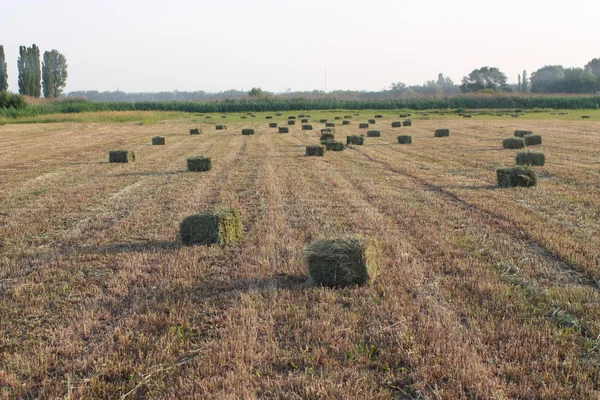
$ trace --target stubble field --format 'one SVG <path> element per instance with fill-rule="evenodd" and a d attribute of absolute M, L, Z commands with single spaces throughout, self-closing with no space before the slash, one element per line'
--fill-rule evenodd
<path fill-rule="evenodd" d="M 600 392 L 600 124 L 596 115 L 590 120 L 563 119 L 553 116 L 530 118 L 413 118 L 413 127 L 390 128 L 397 115 L 387 114 L 372 127 L 382 133 L 342 152 L 327 152 L 324 157 L 304 157 L 305 145 L 318 143 L 321 119 L 348 113 L 311 112 L 312 131 L 302 131 L 300 121 L 282 135 L 268 121 L 287 126 L 288 113 L 267 121 L 263 112 L 251 119 L 172 116 L 161 122 L 159 113 L 148 114 L 152 123 L 81 121 L 0 126 L 0 398 L 402 398 L 579 398 L 598 398 Z M 337 290 L 307 286 L 302 248 L 313 240 L 356 234 L 379 240 L 383 255 L 380 273 L 372 285 Z M 235 207 L 243 218 L 244 238 L 238 245 L 181 247 L 177 227 L 185 216 L 218 206 Z M 496 189 L 496 167 L 513 165 L 517 150 L 503 150 L 501 142 L 519 128 L 542 134 L 546 165 L 538 168 L 537 188 Z M 357 127 L 375 114 L 364 110 L 347 127 L 336 121 L 336 139 L 366 131 Z M 186 173 L 186 158 L 197 155 L 212 156 L 212 172 Z M 137 161 L 127 164 L 108 164 L 108 149 L 134 149 Z M 435 128 L 450 128 L 450 138 L 433 138 Z M 397 144 L 398 134 L 413 135 L 412 145 Z M 165 136 L 166 146 L 151 146 L 151 136 Z M 241 136 L 241 128 L 256 128 L 256 135 Z M 228 130 L 216 131 L 214 123 L 228 124 Z M 195 126 L 204 131 L 198 136 L 187 133 Z"/>

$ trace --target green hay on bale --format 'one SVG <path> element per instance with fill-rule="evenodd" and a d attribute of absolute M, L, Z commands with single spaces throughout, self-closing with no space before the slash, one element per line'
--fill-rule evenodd
<path fill-rule="evenodd" d="M 320 119 L 320 123 L 327 123 L 327 119 Z"/>
<path fill-rule="evenodd" d="M 342 118 L 340 116 L 336 116 L 335 115 L 334 120 L 339 120 Z"/>
<path fill-rule="evenodd" d="M 410 120 L 404 120 L 403 122 L 403 126 L 412 126 L 412 121 Z"/>
<path fill-rule="evenodd" d="M 335 124 L 333 123 L 328 123 L 330 122 L 326 123 L 326 127 L 335 127 Z"/>
<path fill-rule="evenodd" d="M 534 171 L 528 168 L 518 167 L 513 167 L 511 168 L 502 168 L 497 170 L 497 178 L 498 186 L 503 188 L 512 187 L 529 187 L 537 185 L 537 177 Z"/>
<path fill-rule="evenodd" d="M 212 162 L 210 157 L 199 156 L 195 156 L 187 159 L 187 170 L 190 172 L 201 172 L 210 171 L 212 167 Z"/>
<path fill-rule="evenodd" d="M 302 124 L 307 123 L 310 121 L 306 118 L 302 118 L 304 119 L 301 119 L 301 123 L 304 123 Z"/>
<path fill-rule="evenodd" d="M 323 240 L 316 241 L 306 246 L 304 250 L 304 258 L 308 272 L 309 282 L 314 285 L 320 285 L 330 287 L 342 287 L 352 285 L 361 285 L 369 283 L 375 279 L 379 266 L 379 249 L 375 242 L 371 242 L 355 237 L 337 239 Z"/>
<path fill-rule="evenodd" d="M 321 134 L 329 133 L 333 133 L 333 130 L 330 128 L 322 128 L 321 130 Z"/>
<path fill-rule="evenodd" d="M 350 119 L 353 117 L 349 115 L 346 115 L 342 118 L 346 119 Z"/>
<path fill-rule="evenodd" d="M 247 116 L 242 116 L 241 119 L 247 119 Z"/>
<path fill-rule="evenodd" d="M 449 137 L 450 131 L 449 129 L 436 129 L 434 133 L 434 137 Z"/>
<path fill-rule="evenodd" d="M 335 137 L 333 133 L 322 133 L 320 137 L 320 142 L 323 143 L 327 141 L 330 141 L 335 139 Z"/>
<path fill-rule="evenodd" d="M 227 125 L 216 125 L 216 130 L 227 130 Z"/>
<path fill-rule="evenodd" d="M 283 134 L 284 133 L 289 133 L 289 128 L 287 127 L 279 127 L 279 133 Z"/>
<path fill-rule="evenodd" d="M 189 216 L 182 221 L 180 225 L 180 239 L 182 244 L 186 246 L 215 244 L 224 245 L 232 244 L 238 241 L 242 238 L 243 231 L 240 218 L 236 210 L 219 209 L 211 212 L 205 212 Z"/>
<path fill-rule="evenodd" d="M 528 130 L 517 130 L 514 132 L 514 136 L 517 137 L 522 138 L 526 136 L 527 135 L 531 135 L 532 133 L 532 131 Z"/>
<path fill-rule="evenodd" d="M 520 149 L 525 147 L 525 140 L 521 138 L 511 137 L 503 140 L 503 148 L 506 149 Z"/>
<path fill-rule="evenodd" d="M 157 137 L 152 137 L 152 145 L 165 145 L 165 138 L 163 137 L 155 136 Z"/>
<path fill-rule="evenodd" d="M 303 124 L 302 126 L 302 130 L 311 130 L 313 129 L 312 125 L 307 124 Z"/>
<path fill-rule="evenodd" d="M 269 115 L 264 117 L 266 118 L 264 119 L 272 119 L 273 117 Z"/>
<path fill-rule="evenodd" d="M 392 122 L 391 126 L 394 128 L 398 128 L 402 126 L 402 123 L 399 121 L 396 121 Z"/>
<path fill-rule="evenodd" d="M 399 114 L 399 117 L 402 118 L 406 118 L 410 116 L 410 114 Z"/>
<path fill-rule="evenodd" d="M 345 145 L 341 142 L 337 141 L 325 141 L 324 144 L 327 150 L 330 151 L 342 151 L 345 149 Z"/>
<path fill-rule="evenodd" d="M 282 113 L 277 113 L 274 115 L 278 116 L 282 116 Z"/>
<path fill-rule="evenodd" d="M 247 129 L 242 129 L 242 135 L 253 135 L 255 134 L 255 130 L 254 129 L 246 128 Z"/>
<path fill-rule="evenodd" d="M 371 130 L 367 131 L 367 137 L 380 137 L 381 135 L 379 130 Z"/>
<path fill-rule="evenodd" d="M 295 120 L 288 120 L 288 125 L 295 125 Z"/>
<path fill-rule="evenodd" d="M 542 137 L 539 135 L 527 135 L 524 137 L 525 143 L 525 145 L 530 146 L 534 145 L 538 145 L 542 144 Z"/>
<path fill-rule="evenodd" d="M 201 130 L 197 128 L 192 128 L 194 129 L 190 129 L 190 135 L 197 135 L 201 133 Z"/>
<path fill-rule="evenodd" d="M 375 118 L 383 118 L 383 115 L 378 114 L 373 117 Z"/>
<path fill-rule="evenodd" d="M 342 125 L 350 125 L 351 123 L 351 121 L 349 120 L 343 120 L 342 123 Z"/>
<path fill-rule="evenodd" d="M 272 128 L 277 128 L 277 123 L 269 123 L 269 127 Z"/>
<path fill-rule="evenodd" d="M 109 151 L 109 162 L 112 163 L 123 163 L 134 162 L 135 160 L 135 155 L 133 151 L 129 150 L 113 150 Z"/>
<path fill-rule="evenodd" d="M 319 145 L 308 145 L 310 146 L 306 146 L 306 156 L 323 156 L 325 151 L 325 146 Z"/>
<path fill-rule="evenodd" d="M 365 129 L 369 128 L 369 124 L 367 123 L 359 123 L 359 129 Z"/>
<path fill-rule="evenodd" d="M 370 124 L 375 124 L 376 122 L 376 120 L 374 119 L 369 119 L 368 122 Z"/>
<path fill-rule="evenodd" d="M 288 116 L 288 119 L 290 120 L 294 120 L 297 118 L 294 116 Z"/>
<path fill-rule="evenodd" d="M 588 119 L 591 117 L 587 115 L 582 115 L 581 118 L 584 119 Z"/>
<path fill-rule="evenodd" d="M 516 164 L 519 165 L 544 166 L 545 162 L 545 157 L 543 153 L 539 152 L 532 152 L 528 151 L 526 152 L 521 152 L 517 153 L 515 160 Z"/>
<path fill-rule="evenodd" d="M 412 142 L 412 136 L 406 135 L 401 135 L 397 137 L 397 139 L 399 144 L 411 144 Z"/>
<path fill-rule="evenodd" d="M 349 145 L 364 145 L 364 136 L 356 135 L 350 135 L 352 136 L 347 136 L 346 144 Z"/>
<path fill-rule="evenodd" d="M 304 118 L 307 116 L 304 114 L 299 114 L 298 117 L 300 118 Z"/>

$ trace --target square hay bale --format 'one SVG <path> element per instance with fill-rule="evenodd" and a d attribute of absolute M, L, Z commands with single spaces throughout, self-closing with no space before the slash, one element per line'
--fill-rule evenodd
<path fill-rule="evenodd" d="M 375 118 L 383 118 L 383 115 L 379 114 L 378 114 L 373 117 Z"/>
<path fill-rule="evenodd" d="M 346 145 L 364 145 L 364 136 L 360 135 L 352 135 L 347 137 Z"/>
<path fill-rule="evenodd" d="M 346 115 L 342 118 L 346 119 L 350 119 L 353 117 L 349 115 Z"/>
<path fill-rule="evenodd" d="M 164 137 L 154 136 L 156 137 L 152 137 L 152 145 L 165 145 L 165 139 Z"/>
<path fill-rule="evenodd" d="M 394 128 L 398 128 L 402 126 L 402 123 L 399 121 L 396 121 L 392 122 L 391 126 Z"/>
<path fill-rule="evenodd" d="M 320 123 L 327 123 L 327 119 L 320 119 Z"/>
<path fill-rule="evenodd" d="M 249 116 L 252 118 L 255 118 L 256 116 L 257 115 L 253 114 Z"/>
<path fill-rule="evenodd" d="M 241 116 L 241 119 L 247 119 L 247 116 Z"/>
<path fill-rule="evenodd" d="M 294 116 L 288 116 L 288 120 L 294 120 L 297 118 Z"/>
<path fill-rule="evenodd" d="M 289 128 L 287 127 L 279 127 L 279 133 L 281 134 L 285 133 L 289 133 Z"/>
<path fill-rule="evenodd" d="M 253 112 L 247 112 L 247 115 L 251 116 L 252 114 L 253 116 Z"/>
<path fill-rule="evenodd" d="M 277 113 L 274 115 L 278 116 L 282 116 L 282 113 Z"/>
<path fill-rule="evenodd" d="M 311 130 L 313 129 L 312 125 L 307 124 L 303 124 L 302 126 L 302 130 Z"/>
<path fill-rule="evenodd" d="M 110 150 L 109 153 L 109 162 L 112 163 L 123 163 L 134 162 L 135 160 L 135 155 L 133 151 L 131 150 Z"/>
<path fill-rule="evenodd" d="M 242 135 L 253 135 L 255 134 L 255 130 L 254 129 L 246 128 L 244 129 L 242 129 Z"/>
<path fill-rule="evenodd" d="M 412 142 L 412 136 L 408 135 L 401 135 L 397 137 L 397 139 L 399 144 L 411 144 Z"/>
<path fill-rule="evenodd" d="M 221 118 L 227 118 L 227 116 L 226 115 L 222 115 Z"/>
<path fill-rule="evenodd" d="M 581 118 L 584 119 L 588 119 L 591 117 L 587 115 L 582 115 Z"/>
<path fill-rule="evenodd" d="M 341 117 L 340 116 L 336 116 L 335 115 L 334 120 L 341 120 Z"/>
<path fill-rule="evenodd" d="M 328 122 L 327 124 L 326 122 L 326 127 L 335 127 L 335 124 L 333 123 Z"/>
<path fill-rule="evenodd" d="M 370 124 L 375 124 L 376 122 L 376 120 L 374 119 L 369 119 L 368 122 Z"/>
<path fill-rule="evenodd" d="M 320 285 L 330 287 L 342 287 L 352 285 L 363 285 L 371 282 L 375 279 L 379 266 L 380 251 L 376 243 L 355 237 L 347 237 L 338 239 L 320 240 L 312 243 L 304 248 L 304 258 L 308 272 L 309 282 L 314 285 Z"/>
<path fill-rule="evenodd" d="M 503 148 L 506 149 L 520 149 L 525 147 L 525 140 L 521 138 L 511 137 L 503 140 Z"/>
<path fill-rule="evenodd" d="M 288 125 L 295 125 L 295 120 L 288 120 Z"/>
<path fill-rule="evenodd" d="M 527 135 L 531 135 L 532 133 L 532 131 L 528 130 L 517 130 L 514 132 L 514 136 L 517 137 L 522 138 L 526 136 Z"/>
<path fill-rule="evenodd" d="M 197 245 L 206 245 L 213 244 L 226 245 L 234 243 L 238 241 L 242 238 L 243 232 L 241 220 L 236 210 L 230 209 L 219 209 L 209 212 L 204 212 L 186 217 L 180 224 L 180 239 L 182 244 L 186 246 Z"/>
<path fill-rule="evenodd" d="M 330 141 L 335 139 L 335 137 L 333 133 L 322 133 L 320 137 L 320 142 L 323 143 L 327 141 Z"/>
<path fill-rule="evenodd" d="M 197 128 L 192 128 L 194 129 L 190 129 L 190 135 L 199 135 L 201 132 L 201 130 Z"/>
<path fill-rule="evenodd" d="M 210 171 L 212 167 L 212 162 L 210 157 L 199 156 L 195 156 L 187 159 L 187 170 L 190 172 L 201 172 Z"/>
<path fill-rule="evenodd" d="M 509 168 L 502 168 L 497 170 L 497 181 L 499 187 L 529 187 L 537 185 L 537 177 L 534 171 L 528 168 L 518 167 L 513 167 Z"/>
<path fill-rule="evenodd" d="M 216 125 L 215 128 L 217 130 L 227 130 L 227 125 Z"/>
<path fill-rule="evenodd" d="M 269 115 L 264 117 L 266 118 L 264 119 L 272 119 L 273 117 Z"/>
<path fill-rule="evenodd" d="M 324 144 L 327 150 L 330 151 L 342 151 L 345 149 L 345 145 L 341 142 L 332 140 L 334 141 L 329 140 L 331 141 L 325 141 Z"/>
<path fill-rule="evenodd" d="M 525 145 L 530 146 L 534 145 L 538 145 L 542 144 L 542 138 L 540 135 L 536 135 L 532 134 L 533 135 L 527 135 L 524 137 L 525 143 Z"/>
<path fill-rule="evenodd" d="M 410 116 L 410 114 L 399 114 L 399 117 L 402 118 L 406 118 Z"/>
<path fill-rule="evenodd" d="M 369 124 L 367 123 L 359 123 L 359 129 L 367 129 L 369 128 Z"/>
<path fill-rule="evenodd" d="M 349 120 L 343 120 L 342 123 L 342 125 L 350 125 L 351 121 Z"/>
<path fill-rule="evenodd" d="M 302 118 L 304 119 L 301 119 L 301 123 L 302 123 L 304 124 L 309 122 L 310 121 L 306 118 Z"/>
<path fill-rule="evenodd" d="M 354 116 L 358 116 L 361 114 L 359 113 L 353 113 Z"/>
<path fill-rule="evenodd" d="M 333 133 L 333 130 L 330 128 L 322 128 L 321 130 L 321 134 L 329 133 Z"/>
<path fill-rule="evenodd" d="M 303 114 L 299 114 L 298 117 L 301 118 L 305 118 L 306 116 L 306 115 L 302 113 Z"/>
<path fill-rule="evenodd" d="M 515 160 L 516 164 L 519 165 L 542 166 L 544 166 L 545 162 L 545 155 L 540 152 L 533 152 L 528 151 L 522 152 L 517 153 Z"/>
<path fill-rule="evenodd" d="M 277 128 L 277 123 L 269 123 L 269 127 L 272 128 Z"/>
<path fill-rule="evenodd" d="M 408 119 L 403 121 L 403 126 L 412 126 L 412 121 Z"/>
<path fill-rule="evenodd" d="M 436 129 L 434 133 L 434 137 L 449 137 L 450 131 L 449 129 L 443 128 L 441 129 Z"/>
<path fill-rule="evenodd" d="M 325 151 L 325 146 L 319 145 L 308 145 L 310 146 L 306 146 L 306 156 L 323 156 Z"/>
<path fill-rule="evenodd" d="M 371 130 L 367 131 L 367 137 L 380 137 L 381 135 L 379 130 Z"/>
<path fill-rule="evenodd" d="M 205 116 L 205 119 L 210 119 L 213 117 L 209 116 Z"/>

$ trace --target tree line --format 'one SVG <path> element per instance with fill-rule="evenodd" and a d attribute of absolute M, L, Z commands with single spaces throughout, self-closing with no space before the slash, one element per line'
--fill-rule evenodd
<path fill-rule="evenodd" d="M 34 97 L 41 97 L 42 93 L 47 98 L 55 98 L 60 97 L 66 84 L 66 80 L 68 76 L 66 57 L 56 50 L 46 51 L 43 55 L 43 61 L 40 65 L 40 48 L 35 44 L 29 47 L 23 46 L 19 46 L 19 57 L 17 62 L 18 78 L 18 86 L 19 94 Z M 8 70 L 4 50 L 4 46 L 0 45 L 0 92 L 4 92 L 8 91 Z"/>

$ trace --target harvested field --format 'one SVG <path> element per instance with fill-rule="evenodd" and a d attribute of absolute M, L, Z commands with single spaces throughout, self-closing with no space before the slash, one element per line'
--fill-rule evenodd
<path fill-rule="evenodd" d="M 323 157 L 304 157 L 305 147 L 318 141 L 318 133 L 291 126 L 287 136 L 267 129 L 266 113 L 245 121 L 231 113 L 227 131 L 215 131 L 213 122 L 180 118 L 152 124 L 70 122 L 46 124 L 6 124 L 0 128 L 0 398 L 406 398 L 457 399 L 478 398 L 598 398 L 600 369 L 600 216 L 600 122 L 595 111 L 585 111 L 594 118 L 582 119 L 578 116 L 538 118 L 440 117 L 416 122 L 410 129 L 411 146 L 397 146 L 398 129 L 390 127 L 399 110 L 377 122 L 382 135 Z M 332 289 L 308 285 L 302 250 L 311 242 L 354 234 L 378 241 L 380 261 L 377 277 L 371 285 Z M 181 246 L 178 226 L 185 217 L 219 207 L 237 209 L 244 229 L 243 240 L 228 246 Z M 529 188 L 497 188 L 496 169 L 514 166 L 516 150 L 505 150 L 498 144 L 525 124 L 544 138 L 535 150 L 545 153 L 547 164 L 536 168 L 537 186 Z M 215 162 L 209 173 L 186 173 L 185 160 L 201 153 Z M 135 151 L 135 163 L 108 164 L 107 151 L 121 148 Z M 357 126 L 337 125 L 336 136 L 341 138 L 361 133 Z M 452 131 L 452 140 L 437 140 L 431 133 L 442 125 Z M 148 137 L 165 136 L 168 146 L 152 146 Z M 238 134 L 244 127 L 261 133 L 250 138 Z M 333 113 L 310 111 L 315 118 L 332 118 Z M 189 135 L 190 128 L 201 127 L 202 136 Z M 271 120 L 285 125 L 286 115 Z"/>

